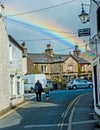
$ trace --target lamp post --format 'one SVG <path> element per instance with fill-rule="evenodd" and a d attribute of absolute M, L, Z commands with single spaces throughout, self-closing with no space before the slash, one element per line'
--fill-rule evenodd
<path fill-rule="evenodd" d="M 83 4 L 82 2 L 82 10 L 80 15 L 79 16 L 80 19 L 83 24 L 87 23 L 89 20 L 89 14 L 85 12 L 83 5 L 87 6 L 91 6 L 87 4 Z"/>
<path fill-rule="evenodd" d="M 80 15 L 79 16 L 80 19 L 83 24 L 87 23 L 88 21 L 89 23 L 89 14 L 85 12 L 83 5 L 87 6 L 91 6 L 87 4 L 83 4 L 82 2 L 82 10 Z M 95 44 L 96 57 L 97 55 L 98 57 L 98 45 L 97 47 L 98 41 L 100 39 L 98 39 L 100 36 L 99 32 L 98 34 L 93 37 L 89 42 L 89 44 Z M 96 4 L 99 8 L 99 3 L 95 0 L 91 0 Z"/>
<path fill-rule="evenodd" d="M 79 16 L 80 19 L 83 24 L 84 24 L 90 21 L 89 18 L 89 14 L 85 12 L 83 5 L 86 6 L 91 6 L 87 4 L 83 4 L 82 2 L 82 10 L 80 15 Z M 99 3 L 95 0 L 93 0 L 94 3 L 98 6 L 99 6 Z"/>
<path fill-rule="evenodd" d="M 83 24 L 87 23 L 89 20 L 89 14 L 85 12 L 83 5 L 83 3 L 82 4 L 82 10 L 80 15 L 79 16 L 80 19 Z M 85 4 L 84 5 L 88 6 L 90 5 Z"/>

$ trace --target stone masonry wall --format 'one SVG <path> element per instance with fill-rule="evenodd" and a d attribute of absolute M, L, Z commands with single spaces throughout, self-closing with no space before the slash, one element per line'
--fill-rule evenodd
<path fill-rule="evenodd" d="M 10 85 L 9 80 L 10 82 L 9 77 L 9 42 L 7 33 L 5 28 L 4 19 L 2 18 L 0 18 L 0 111 L 2 111 L 2 110 L 7 108 L 8 106 L 9 108 L 10 100 L 10 96 L 9 89 Z"/>

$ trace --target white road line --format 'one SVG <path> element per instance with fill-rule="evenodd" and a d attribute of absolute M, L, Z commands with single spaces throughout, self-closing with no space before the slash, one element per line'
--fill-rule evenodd
<path fill-rule="evenodd" d="M 71 114 L 69 118 L 68 126 L 68 130 L 71 130 L 72 122 L 73 115 L 75 110 L 75 106 L 76 106 L 80 99 L 80 97 L 76 98 L 79 100 L 76 100 L 76 101 L 73 108 L 71 112 Z"/>
<path fill-rule="evenodd" d="M 76 125 L 83 124 L 95 123 L 100 122 L 100 120 L 86 120 L 86 121 L 74 122 L 72 122 L 72 125 Z"/>
<path fill-rule="evenodd" d="M 71 114 L 69 118 L 68 126 L 68 130 L 71 130 L 72 120 L 73 115 L 75 108 L 76 107 L 74 107 L 71 112 Z"/>
<path fill-rule="evenodd" d="M 28 128 L 37 127 L 57 127 L 59 125 L 57 124 L 39 124 L 37 125 L 28 125 L 24 126 L 24 128 Z"/>
<path fill-rule="evenodd" d="M 41 128 L 46 127 L 54 127 L 67 126 L 70 124 L 66 123 L 60 123 L 58 124 L 42 124 L 32 125 L 28 125 L 24 126 L 25 130 L 27 128 L 38 128 L 43 127 Z M 85 121 L 75 122 L 71 122 L 70 121 L 71 125 L 78 125 L 83 124 L 96 123 L 100 121 L 98 120 L 87 120 Z M 70 128 L 71 127 L 67 128 L 70 129 Z"/>

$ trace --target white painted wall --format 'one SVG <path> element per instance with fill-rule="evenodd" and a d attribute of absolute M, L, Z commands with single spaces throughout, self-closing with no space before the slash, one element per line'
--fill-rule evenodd
<path fill-rule="evenodd" d="M 98 5 L 92 0 L 91 0 L 90 13 L 90 22 L 91 34 L 90 39 L 94 38 L 93 37 L 97 35 L 97 13 Z M 98 53 L 100 56 L 100 38 L 98 41 L 97 48 Z M 90 48 L 94 51 L 96 51 L 96 44 L 90 44 Z M 97 0 L 95 1 L 99 2 L 99 0 Z M 97 37 L 97 39 L 98 39 L 98 38 Z"/>
<path fill-rule="evenodd" d="M 97 38 L 98 42 L 97 47 L 98 56 L 97 54 L 96 57 L 92 62 L 92 67 L 93 79 L 94 85 L 93 90 L 94 104 L 94 109 L 96 114 L 100 116 L 100 39 L 97 35 L 97 13 L 98 5 L 92 0 L 91 0 L 90 15 L 90 21 L 91 35 L 90 39 L 93 39 L 93 37 Z M 95 43 L 97 42 L 92 42 L 95 44 L 91 44 L 90 47 L 92 50 L 96 51 L 96 45 Z M 95 83 L 95 76 L 97 80 L 97 86 Z M 95 65 L 97 73 L 95 73 L 94 68 Z M 98 2 L 99 2 L 99 0 L 95 0 Z"/>
<path fill-rule="evenodd" d="M 20 48 L 17 44 L 19 43 L 14 43 L 10 41 L 10 75 L 11 79 L 10 82 L 11 80 L 11 85 L 10 89 L 11 93 L 11 105 L 14 106 L 19 103 L 23 101 L 24 99 L 23 94 L 24 96 L 24 87 L 23 72 L 23 62 L 22 55 L 22 51 L 21 46 Z"/>
<path fill-rule="evenodd" d="M 9 74 L 10 76 L 9 71 L 9 42 L 7 33 L 5 28 L 4 19 L 2 16 L 0 19 L 0 111 L 2 111 L 2 110 L 7 108 L 8 106 L 9 108 L 10 98 L 10 92 L 9 94 L 10 90 L 9 92 L 10 83 L 9 80 L 10 82 L 9 78 L 10 80 Z M 0 10 L 3 10 L 4 9 L 2 4 L 0 2 Z"/>

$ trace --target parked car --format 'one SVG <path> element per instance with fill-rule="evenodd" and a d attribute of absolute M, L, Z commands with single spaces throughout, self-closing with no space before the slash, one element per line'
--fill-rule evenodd
<path fill-rule="evenodd" d="M 80 79 L 74 79 L 70 81 L 69 80 L 68 86 L 67 84 L 68 89 L 72 89 L 85 88 L 92 88 L 93 86 L 93 82 L 88 82 L 90 81 L 82 79 L 78 78 Z"/>

